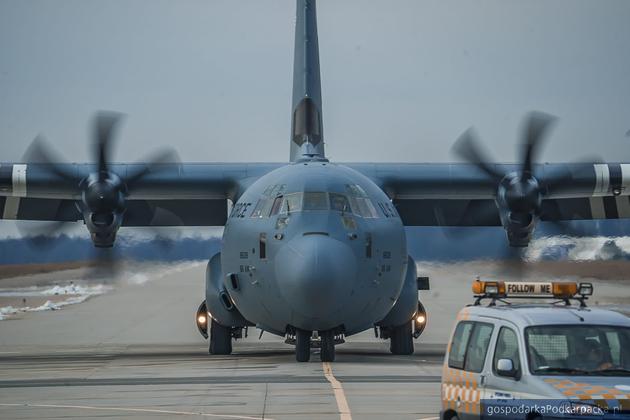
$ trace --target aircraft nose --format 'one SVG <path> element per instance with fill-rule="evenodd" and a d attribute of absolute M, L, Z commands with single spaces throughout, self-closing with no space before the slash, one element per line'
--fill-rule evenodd
<path fill-rule="evenodd" d="M 280 249 L 276 259 L 275 266 L 276 278 L 281 292 L 293 310 L 303 316 L 322 320 L 340 309 L 343 304 L 347 302 L 347 296 L 351 288 L 357 273 L 357 265 L 354 254 L 348 244 L 322 234 L 307 234 L 293 239 Z"/>

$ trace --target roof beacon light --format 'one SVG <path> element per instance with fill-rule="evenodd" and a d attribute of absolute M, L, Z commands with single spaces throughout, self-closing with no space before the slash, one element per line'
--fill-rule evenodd
<path fill-rule="evenodd" d="M 554 297 L 563 298 L 570 298 L 577 294 L 578 290 L 577 283 L 573 282 L 565 283 L 557 283 L 553 282 L 553 293 Z"/>
<path fill-rule="evenodd" d="M 567 301 L 570 299 L 577 299 L 582 301 L 593 294 L 593 287 L 591 283 L 582 283 L 578 284 L 574 282 L 515 282 L 493 281 L 484 281 L 476 280 L 472 286 L 472 290 L 475 296 L 479 300 L 485 298 L 497 299 L 508 298 L 545 298 L 560 299 Z"/>
<path fill-rule="evenodd" d="M 593 292 L 593 287 L 592 283 L 580 283 L 579 286 L 578 294 L 582 295 L 583 296 L 592 296 Z"/>
<path fill-rule="evenodd" d="M 502 296 L 505 295 L 505 282 L 489 281 L 483 281 L 477 280 L 473 283 L 473 287 L 472 289 L 474 294 L 477 295 Z"/>

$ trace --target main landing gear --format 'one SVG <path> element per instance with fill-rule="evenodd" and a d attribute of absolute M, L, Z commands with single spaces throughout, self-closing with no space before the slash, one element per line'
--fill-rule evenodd
<path fill-rule="evenodd" d="M 308 362 L 310 359 L 310 352 L 312 347 L 320 347 L 320 360 L 323 362 L 333 362 L 335 359 L 335 345 L 345 342 L 341 335 L 336 335 L 334 330 L 320 331 L 317 337 L 313 337 L 313 332 L 305 330 L 296 329 L 291 333 L 289 333 L 286 342 L 290 344 L 295 344 L 295 354 L 297 362 Z"/>
<path fill-rule="evenodd" d="M 209 353 L 215 355 L 228 355 L 232 353 L 232 340 L 247 337 L 247 325 L 254 325 L 250 323 L 243 326 L 224 326 L 213 319 L 210 315 L 207 309 L 206 301 L 204 300 L 199 307 L 196 313 L 196 325 L 201 335 L 205 338 L 209 338 Z"/>
<path fill-rule="evenodd" d="M 390 352 L 395 355 L 410 355 L 414 353 L 414 347 L 412 329 L 412 321 L 408 321 L 407 323 L 399 326 L 390 328 Z"/>
<path fill-rule="evenodd" d="M 211 318 L 210 325 L 209 353 L 215 355 L 228 355 L 232 353 L 232 340 L 241 339 L 245 336 L 247 338 L 247 327 L 227 327 L 220 324 Z"/>
<path fill-rule="evenodd" d="M 414 353 L 414 339 L 417 339 L 423 332 L 427 323 L 427 314 L 426 310 L 422 304 L 418 301 L 418 308 L 412 319 L 401 325 L 395 326 L 375 326 L 375 336 L 381 338 L 390 340 L 390 352 L 395 355 L 410 355 Z"/>
<path fill-rule="evenodd" d="M 209 349 L 209 354 L 220 355 L 229 355 L 232 351 L 232 328 L 223 326 L 218 323 L 213 319 L 211 319 Z"/>

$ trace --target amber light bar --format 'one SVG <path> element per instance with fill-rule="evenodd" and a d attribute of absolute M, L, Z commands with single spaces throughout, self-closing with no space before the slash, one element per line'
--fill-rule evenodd
<path fill-rule="evenodd" d="M 474 294 L 478 296 L 483 295 L 490 297 L 546 297 L 566 299 L 575 297 L 576 295 L 589 296 L 593 294 L 593 286 L 589 283 L 582 283 L 578 284 L 574 282 L 515 282 L 493 281 L 485 281 L 475 280 L 472 285 L 472 290 Z"/>

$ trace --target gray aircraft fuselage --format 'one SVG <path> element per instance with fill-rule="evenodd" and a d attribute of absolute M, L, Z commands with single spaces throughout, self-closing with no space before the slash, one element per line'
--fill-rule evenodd
<path fill-rule="evenodd" d="M 265 330 L 283 335 L 289 326 L 310 331 L 319 331 L 340 328 L 348 335 L 368 329 L 388 314 L 398 298 L 402 288 L 408 262 L 404 227 L 390 200 L 383 191 L 368 178 L 347 167 L 320 160 L 303 160 L 277 169 L 259 179 L 245 191 L 234 205 L 223 234 L 221 262 L 223 275 L 237 274 L 238 290 L 229 290 L 229 294 L 244 318 Z"/>

